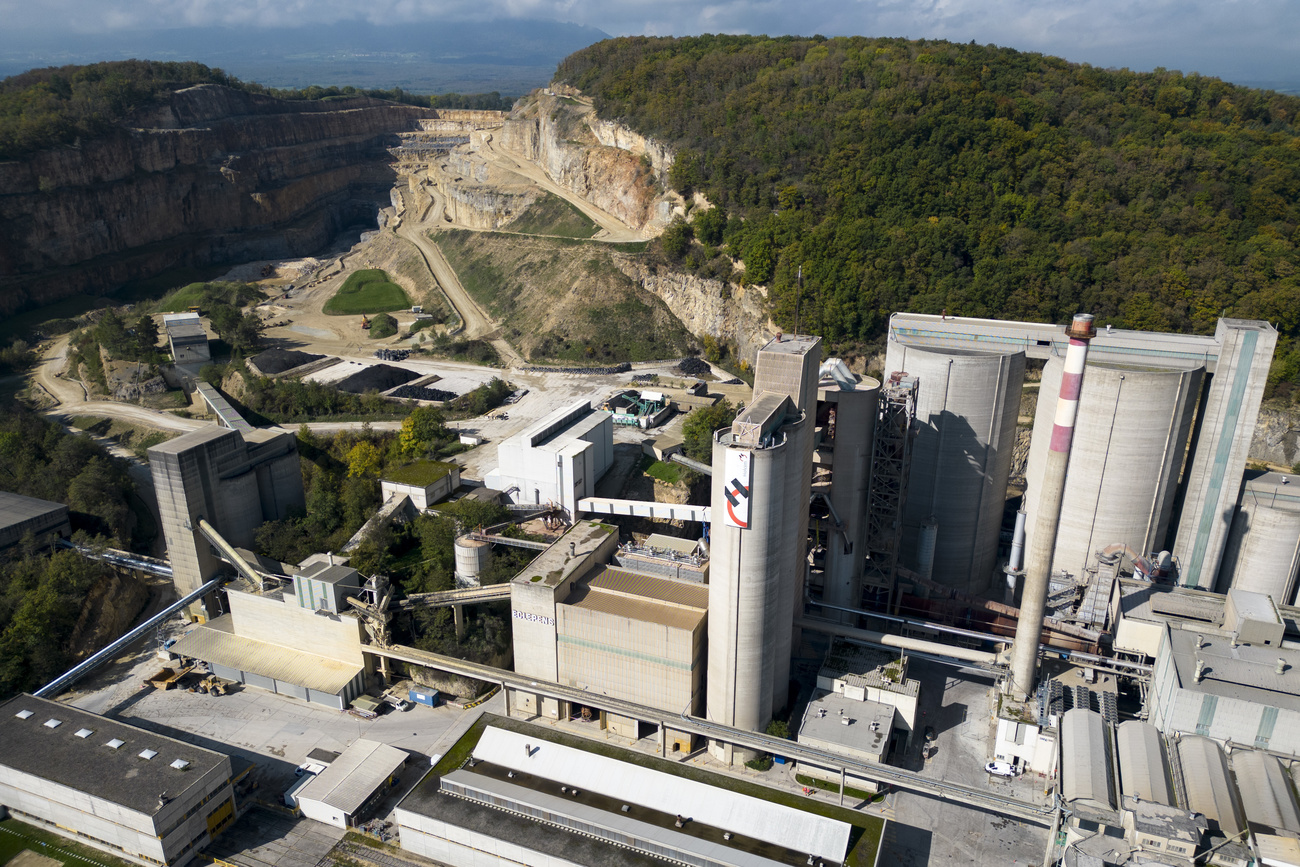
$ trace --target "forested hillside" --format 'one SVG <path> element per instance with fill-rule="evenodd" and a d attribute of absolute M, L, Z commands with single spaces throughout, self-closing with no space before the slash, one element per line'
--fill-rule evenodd
<path fill-rule="evenodd" d="M 679 150 L 670 178 L 679 191 L 700 190 L 730 216 L 723 231 L 696 216 L 696 245 L 672 244 L 666 252 L 690 263 L 707 263 L 719 241 L 744 260 L 746 281 L 769 284 L 777 321 L 793 325 L 797 268 L 804 267 L 800 326 L 842 343 L 876 339 L 895 309 L 1062 322 L 1081 309 L 1123 328 L 1208 332 L 1221 314 L 1269 319 L 1284 333 L 1274 373 L 1274 390 L 1300 387 L 1300 255 L 1300 145 L 1296 122 L 1300 99 L 1233 86 L 1217 79 L 1160 70 L 1146 74 L 1100 69 L 990 46 L 893 39 L 705 36 L 696 38 L 623 38 L 602 42 L 566 58 L 556 76 L 593 97 L 599 114 L 666 141 Z M 678 241 L 689 225 L 666 235 Z"/>

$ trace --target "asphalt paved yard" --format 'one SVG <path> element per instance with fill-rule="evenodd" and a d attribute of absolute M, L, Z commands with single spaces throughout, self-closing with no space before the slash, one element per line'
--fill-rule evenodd
<path fill-rule="evenodd" d="M 1023 800 L 1046 804 L 1051 799 L 1042 791 L 1052 782 L 1031 774 L 1013 779 L 993 777 L 982 769 L 992 759 L 994 682 L 987 674 L 975 669 L 961 669 L 912 657 L 909 663 L 909 675 L 922 681 L 920 731 L 927 725 L 937 730 L 937 748 L 933 757 L 923 761 L 919 753 L 923 738 L 918 737 L 908 758 L 898 764 L 927 776 L 998 791 Z M 989 865 L 1041 865 L 1048 838 L 1048 830 L 949 801 L 898 791 L 889 797 L 890 810 L 879 863 L 910 867 L 958 864 Z"/>

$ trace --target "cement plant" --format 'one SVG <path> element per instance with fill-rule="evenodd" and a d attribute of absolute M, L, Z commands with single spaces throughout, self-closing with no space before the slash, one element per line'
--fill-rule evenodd
<path fill-rule="evenodd" d="M 68 505 L 0 492 L 0 546 L 19 552 L 47 544 L 157 583 L 167 599 L 68 671 L 3 703 L 0 730 L 0 813 L 44 834 L 42 845 L 99 866 L 181 867 L 197 859 L 229 867 L 389 867 L 519 865 L 756 867 L 982 865 L 1300 865 L 1300 481 L 1249 461 L 1278 334 L 1270 322 L 1222 317 L 1206 336 L 1099 327 L 1086 309 L 1063 325 L 893 311 L 877 357 L 835 357 L 820 334 L 778 332 L 753 285 L 697 305 L 665 276 L 653 315 L 731 323 L 736 357 L 728 369 L 699 355 L 603 365 L 594 340 L 570 368 L 529 362 L 542 338 L 481 307 L 433 239 L 451 224 L 466 247 L 544 194 L 585 218 L 602 241 L 639 244 L 689 208 L 676 192 L 640 202 L 637 225 L 610 212 L 625 204 L 604 185 L 603 208 L 554 180 L 545 165 L 562 134 L 546 118 L 400 109 L 407 130 L 390 148 L 401 175 L 376 229 L 327 260 L 262 260 L 231 273 L 257 297 L 156 313 L 163 329 L 147 348 L 170 356 L 155 379 L 59 336 L 46 341 L 32 385 L 61 424 L 98 416 L 157 429 L 127 472 L 154 496 L 162 548 L 152 556 L 74 539 Z M 380 467 L 374 433 L 403 449 L 422 435 L 416 422 L 437 429 L 439 453 L 376 470 L 377 500 L 331 543 L 292 557 L 264 533 L 356 504 L 311 494 L 324 464 L 346 480 Z M 275 424 L 247 409 L 269 382 L 403 415 Z M 653 143 L 588 116 L 611 166 L 643 180 L 668 163 Z M 384 266 L 430 289 L 419 302 L 326 317 L 365 278 L 389 292 Z M 244 319 L 253 316 L 272 347 L 223 369 Z M 446 586 L 413 590 L 400 577 L 441 545 Z M 431 518 L 456 524 L 440 542 L 432 531 L 392 557 L 384 538 Z M 420 351 L 430 334 L 441 347 L 470 339 L 500 367 Z M 729 406 L 730 414 L 687 454 L 689 425 Z M 118 391 L 98 399 L 79 372 L 96 366 Z M 462 652 L 490 623 L 501 652 Z M 443 626 L 448 639 L 431 651 L 411 636 Z M 341 458 L 321 442 L 345 432 L 356 445 Z M 154 389 L 178 401 L 167 410 L 145 405 Z M 496 523 L 461 519 L 491 506 Z M 496 394 L 485 412 L 472 395 Z"/>

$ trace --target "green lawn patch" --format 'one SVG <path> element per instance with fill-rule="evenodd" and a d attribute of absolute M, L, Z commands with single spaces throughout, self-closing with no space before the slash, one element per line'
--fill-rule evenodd
<path fill-rule="evenodd" d="M 385 271 L 377 269 L 363 269 L 350 274 L 336 293 L 324 306 L 324 313 L 334 315 L 347 315 L 370 314 L 402 310 L 410 307 L 410 301 L 402 288 L 390 280 Z"/>
<path fill-rule="evenodd" d="M 802 785 L 811 787 L 837 795 L 840 791 L 840 785 L 820 779 L 796 773 L 796 781 Z M 846 797 L 863 801 L 876 801 L 884 798 L 884 794 L 874 794 L 850 787 L 845 787 L 845 793 Z"/>
<path fill-rule="evenodd" d="M 675 485 L 680 483 L 683 468 L 677 464 L 656 460 L 643 471 L 649 476 L 666 484 Z"/>
<path fill-rule="evenodd" d="M 130 863 L 93 848 L 76 843 L 58 835 L 13 819 L 7 819 L 0 823 L 0 864 L 4 864 L 24 850 L 30 850 L 38 854 L 58 860 L 67 867 L 134 867 Z"/>
<path fill-rule="evenodd" d="M 577 239 L 592 238 L 601 228 L 568 201 L 549 193 L 544 193 L 518 217 L 505 227 L 505 231 Z"/>
<path fill-rule="evenodd" d="M 445 477 L 455 468 L 455 464 L 426 460 L 422 460 L 387 470 L 383 474 L 384 479 L 400 484 L 418 486 L 427 486 Z"/>

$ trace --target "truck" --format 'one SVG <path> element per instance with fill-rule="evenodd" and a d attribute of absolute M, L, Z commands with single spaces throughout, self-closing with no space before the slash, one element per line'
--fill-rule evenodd
<path fill-rule="evenodd" d="M 186 666 L 177 668 L 165 667 L 144 681 L 144 686 L 151 686 L 157 689 L 164 690 L 173 688 L 181 678 L 190 672 L 191 666 Z"/>

